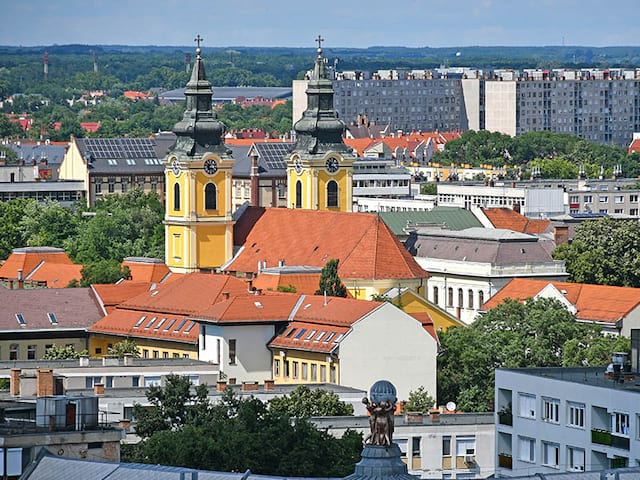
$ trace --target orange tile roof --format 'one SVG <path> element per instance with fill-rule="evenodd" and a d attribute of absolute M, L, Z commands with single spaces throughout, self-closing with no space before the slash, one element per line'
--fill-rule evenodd
<path fill-rule="evenodd" d="M 79 282 L 82 277 L 81 271 L 84 266 L 77 264 L 54 263 L 45 261 L 42 265 L 31 273 L 24 279 L 41 282 L 46 282 L 46 286 L 49 288 L 66 288 L 71 280 L 76 280 Z"/>
<path fill-rule="evenodd" d="M 115 284 L 93 284 L 91 286 L 104 309 L 108 313 L 113 310 L 116 306 L 124 302 L 129 299 L 149 291 L 151 286 L 151 282 L 139 282 L 126 280 Z"/>
<path fill-rule="evenodd" d="M 171 282 L 160 284 L 155 289 L 131 298 L 119 306 L 126 309 L 150 311 L 167 314 L 192 315 L 205 309 L 222 300 L 227 291 L 231 297 L 249 295 L 247 283 L 243 280 L 227 275 L 222 275 L 199 273 L 190 273 L 182 276 Z"/>
<path fill-rule="evenodd" d="M 336 297 L 326 297 L 319 295 L 306 296 L 299 308 L 292 317 L 293 320 L 328 325 L 343 325 L 348 326 L 382 305 L 382 302 L 370 301 Z"/>
<path fill-rule="evenodd" d="M 256 289 L 278 291 L 278 287 L 285 287 L 294 286 L 297 294 L 306 294 L 313 295 L 318 289 L 321 272 L 299 273 L 288 273 L 280 272 L 268 273 L 262 272 L 253 280 L 253 285 Z"/>
<path fill-rule="evenodd" d="M 74 265 L 64 250 L 50 247 L 28 247 L 15 249 L 0 267 L 0 278 L 7 279 L 17 279 L 20 269 L 25 280 L 40 281 L 47 281 L 47 285 L 51 288 L 65 288 L 72 278 L 80 279 L 80 272 L 82 265 Z"/>
<path fill-rule="evenodd" d="M 145 312 L 130 310 L 122 308 L 117 308 L 94 324 L 89 330 L 90 332 L 131 337 L 148 338 L 193 344 L 197 344 L 199 331 L 196 323 L 185 318 L 185 315 L 165 314 L 151 311 Z"/>
<path fill-rule="evenodd" d="M 157 259 L 133 258 L 125 258 L 121 265 L 129 267 L 131 274 L 131 280 L 147 282 L 160 283 L 169 277 L 171 273 L 167 265 L 160 261 L 152 261 Z"/>
<path fill-rule="evenodd" d="M 332 258 L 340 259 L 339 274 L 343 280 L 372 279 L 412 279 L 425 278 L 429 275 L 418 265 L 412 256 L 377 215 L 369 214 L 274 208 L 249 207 L 233 228 L 236 246 L 243 247 L 225 268 L 226 271 L 257 272 L 258 261 L 267 262 L 267 267 L 276 265 L 283 260 L 288 265 L 323 267 Z"/>
<path fill-rule="evenodd" d="M 598 285 L 515 278 L 502 288 L 489 300 L 483 305 L 482 310 L 488 310 L 498 305 L 508 298 L 522 301 L 528 298 L 533 298 L 548 285 L 552 284 L 577 310 L 576 317 L 580 320 L 613 323 L 627 315 L 640 304 L 640 289 L 636 288 Z"/>
<path fill-rule="evenodd" d="M 640 152 L 640 138 L 634 138 L 628 148 L 628 153 L 630 154 L 636 152 Z"/>
<path fill-rule="evenodd" d="M 365 154 L 363 153 L 372 143 L 379 143 L 373 141 L 369 138 L 345 138 L 344 143 L 357 151 L 358 156 L 362 157 Z"/>
<path fill-rule="evenodd" d="M 495 228 L 506 229 L 522 233 L 536 234 L 540 234 L 544 232 L 549 228 L 551 224 L 550 220 L 536 219 L 530 219 L 509 208 L 482 208 L 483 212 Z"/>
<path fill-rule="evenodd" d="M 329 353 L 339 346 L 339 340 L 351 329 L 347 326 L 324 325 L 319 324 L 294 321 L 289 324 L 287 329 L 277 336 L 267 345 L 272 348 L 285 348 L 289 349 L 325 353 Z"/>
<path fill-rule="evenodd" d="M 220 302 L 194 315 L 193 318 L 208 320 L 217 323 L 253 323 L 286 321 L 299 299 L 299 295 L 256 295 L 230 298 L 229 300 Z"/>

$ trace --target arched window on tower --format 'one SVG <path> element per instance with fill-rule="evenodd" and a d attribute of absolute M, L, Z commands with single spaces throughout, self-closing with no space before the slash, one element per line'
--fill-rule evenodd
<path fill-rule="evenodd" d="M 327 183 L 327 207 L 331 208 L 339 206 L 338 201 L 338 185 L 336 181 L 332 180 Z"/>
<path fill-rule="evenodd" d="M 174 210 L 178 212 L 181 208 L 181 204 L 180 203 L 181 199 L 180 194 L 180 187 L 179 183 L 176 182 L 174 185 L 174 199 L 173 197 L 174 203 Z"/>
<path fill-rule="evenodd" d="M 479 292 L 478 298 L 479 296 L 478 304 L 479 302 L 479 308 L 481 308 L 484 303 L 484 293 L 481 289 Z"/>
<path fill-rule="evenodd" d="M 208 183 L 205 188 L 205 210 L 217 210 L 217 190 L 215 184 L 211 183 Z"/>
<path fill-rule="evenodd" d="M 295 192 L 295 208 L 302 208 L 302 183 L 299 179 L 296 183 Z"/>

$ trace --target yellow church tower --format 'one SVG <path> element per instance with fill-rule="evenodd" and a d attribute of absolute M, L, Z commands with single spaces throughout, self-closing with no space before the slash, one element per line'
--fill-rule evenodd
<path fill-rule="evenodd" d="M 351 212 L 353 201 L 353 165 L 356 159 L 351 148 L 344 143 L 342 137 L 346 127 L 338 117 L 333 101 L 334 93 L 332 82 L 328 77 L 324 58 L 322 56 L 322 37 L 318 36 L 316 40 L 318 44 L 317 55 L 313 71 L 306 91 L 307 97 L 307 109 L 293 127 L 298 137 L 296 145 L 287 158 L 288 206 L 294 208 Z"/>
<path fill-rule="evenodd" d="M 165 236 L 165 262 L 172 271 L 180 273 L 199 271 L 213 271 L 232 258 L 233 251 L 232 186 L 232 168 L 234 161 L 229 150 L 224 145 L 225 126 L 220 122 L 212 108 L 212 87 L 206 76 L 200 48 L 201 38 L 198 34 L 195 65 L 185 91 L 186 107 L 183 117 L 174 127 L 173 131 L 177 136 L 177 141 L 164 159 L 166 194 Z"/>

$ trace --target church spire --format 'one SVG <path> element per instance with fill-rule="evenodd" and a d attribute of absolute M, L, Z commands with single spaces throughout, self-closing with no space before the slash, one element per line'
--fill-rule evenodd
<path fill-rule="evenodd" d="M 307 97 L 307 110 L 303 113 L 302 118 L 295 123 L 294 128 L 297 134 L 298 140 L 294 151 L 321 155 L 330 151 L 346 152 L 351 150 L 343 143 L 342 138 L 346 125 L 339 119 L 334 107 L 333 99 L 334 95 L 332 80 L 328 78 L 325 60 L 323 56 L 322 44 L 324 40 L 320 35 L 314 40 L 318 43 L 317 54 L 313 71 L 306 91 Z"/>
<path fill-rule="evenodd" d="M 197 43 L 196 58 L 190 79 L 185 88 L 186 107 L 183 117 L 174 127 L 173 132 L 178 136 L 175 150 L 181 150 L 190 156 L 218 150 L 225 151 L 223 136 L 226 127 L 218 119 L 212 108 L 212 100 L 213 92 L 211 84 L 207 79 L 200 46 L 203 38 L 199 35 L 193 40 Z"/>

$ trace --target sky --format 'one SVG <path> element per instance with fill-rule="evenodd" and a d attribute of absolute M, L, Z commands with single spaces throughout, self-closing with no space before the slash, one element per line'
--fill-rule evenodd
<path fill-rule="evenodd" d="M 204 38 L 203 47 L 254 46 L 277 47 L 313 47 L 315 38 L 321 33 L 327 47 L 365 48 L 372 46 L 441 47 L 472 46 L 540 46 L 551 45 L 594 46 L 640 46 L 637 23 L 640 12 L 640 0 L 316 0 L 199 0 L 0 0 L 3 22 L 0 31 L 0 45 L 43 46 L 58 44 L 189 46 L 198 33 Z"/>

